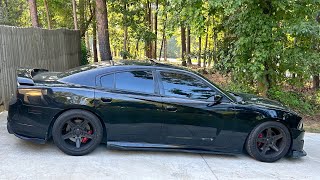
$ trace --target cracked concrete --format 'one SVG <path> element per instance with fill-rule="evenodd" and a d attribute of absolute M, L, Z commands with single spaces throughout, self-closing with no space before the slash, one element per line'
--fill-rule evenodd
<path fill-rule="evenodd" d="M 305 150 L 309 155 L 299 159 L 291 159 L 285 158 L 275 163 L 265 163 L 259 162 L 245 155 L 239 155 L 235 156 L 225 155 L 198 154 L 169 152 L 133 151 L 124 151 L 110 150 L 106 149 L 104 145 L 99 146 L 94 152 L 86 156 L 77 157 L 65 155 L 51 142 L 44 145 L 35 144 L 21 140 L 13 135 L 8 134 L 6 128 L 6 121 L 7 112 L 0 113 L 0 179 L 19 179 L 23 180 L 34 179 L 132 179 L 196 179 L 290 179 L 319 179 L 320 175 L 320 154 L 318 149 L 320 146 L 320 134 L 307 133 L 305 139 Z"/>

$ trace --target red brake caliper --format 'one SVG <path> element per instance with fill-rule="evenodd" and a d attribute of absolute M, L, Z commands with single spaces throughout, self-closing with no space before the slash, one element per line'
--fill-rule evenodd
<path fill-rule="evenodd" d="M 258 138 L 263 138 L 263 134 L 261 132 L 258 136 Z M 263 143 L 259 142 L 257 143 L 258 147 Z"/>
<path fill-rule="evenodd" d="M 81 140 L 82 143 L 86 143 L 89 139 L 86 137 L 82 138 L 82 142 Z M 89 129 L 88 134 L 92 134 L 92 131 L 90 130 Z"/>

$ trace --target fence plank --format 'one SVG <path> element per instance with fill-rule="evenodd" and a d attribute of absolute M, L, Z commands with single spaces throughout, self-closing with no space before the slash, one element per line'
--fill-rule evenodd
<path fill-rule="evenodd" d="M 74 67 L 79 66 L 81 57 L 80 42 L 80 35 L 79 31 L 62 29 L 54 30 L 48 30 L 37 28 L 23 28 L 4 26 L 0 26 L 0 106 L 3 105 L 7 107 L 12 94 L 14 94 L 16 90 L 16 71 L 19 67 L 34 68 L 43 68 L 52 71 L 63 71 Z"/>

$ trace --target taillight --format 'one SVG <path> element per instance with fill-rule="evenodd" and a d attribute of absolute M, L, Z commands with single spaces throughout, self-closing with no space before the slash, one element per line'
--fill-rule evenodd
<path fill-rule="evenodd" d="M 19 94 L 22 94 L 28 96 L 40 96 L 45 95 L 47 94 L 47 90 L 45 89 L 18 89 Z"/>
<path fill-rule="evenodd" d="M 21 88 L 23 89 L 18 89 L 19 98 L 24 102 L 30 104 L 39 104 L 43 98 L 44 95 L 47 95 L 47 89 L 35 89 L 25 88 L 27 89 Z"/>

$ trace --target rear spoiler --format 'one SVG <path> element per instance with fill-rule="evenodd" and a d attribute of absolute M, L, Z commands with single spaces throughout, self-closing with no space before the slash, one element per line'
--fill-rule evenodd
<path fill-rule="evenodd" d="M 34 85 L 33 77 L 41 73 L 48 72 L 48 70 L 46 69 L 27 68 L 21 68 L 17 70 L 17 82 L 18 86 L 21 85 L 35 86 Z"/>

